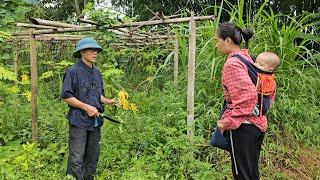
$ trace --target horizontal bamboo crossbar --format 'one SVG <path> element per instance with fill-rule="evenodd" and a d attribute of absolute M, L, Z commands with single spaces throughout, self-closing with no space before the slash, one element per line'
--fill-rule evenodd
<path fill-rule="evenodd" d="M 111 28 L 119 28 L 128 27 L 141 26 L 145 26 L 161 24 L 179 23 L 184 22 L 188 22 L 190 19 L 190 17 L 186 17 L 184 18 L 166 19 L 162 20 L 144 21 L 139 22 L 123 23 L 117 25 L 113 25 L 109 27 Z M 213 20 L 214 18 L 214 16 L 200 16 L 193 18 L 197 21 L 206 20 Z"/>
<path fill-rule="evenodd" d="M 83 35 L 76 35 L 58 34 L 43 34 L 41 35 L 37 35 L 35 36 L 35 40 L 43 41 L 58 40 L 63 40 L 67 41 L 68 40 L 72 41 L 79 40 L 88 36 Z M 16 36 L 10 41 L 20 40 L 25 41 L 30 40 L 30 36 L 25 35 L 23 36 Z"/>
<path fill-rule="evenodd" d="M 140 26 L 140 27 L 145 26 L 161 24 L 179 23 L 184 22 L 188 22 L 190 19 L 190 17 L 187 17 L 183 18 L 168 19 L 160 20 L 146 21 L 127 23 L 123 23 L 115 25 L 112 25 L 106 29 L 116 29 L 129 27 L 133 27 Z M 31 35 L 59 33 L 70 32 L 71 32 L 92 31 L 97 30 L 99 26 L 78 26 L 74 25 L 76 27 L 63 28 L 53 29 L 37 30 L 33 30 Z M 194 18 L 194 20 L 198 21 L 207 20 L 213 20 L 215 16 L 199 16 Z M 16 32 L 12 34 L 13 36 L 22 35 L 30 35 L 30 31 L 22 31 L 20 32 Z M 46 25 L 50 25 L 57 26 L 60 24 L 55 23 L 53 24 L 47 23 L 49 24 L 43 23 Z M 63 26 L 61 25 L 67 23 L 63 23 L 59 26 Z"/>
<path fill-rule="evenodd" d="M 80 27 L 72 28 L 63 28 L 43 30 L 34 30 L 32 33 L 33 35 L 44 34 L 58 33 L 71 32 L 75 32 L 88 31 L 92 31 L 97 29 L 97 27 L 95 26 L 78 26 Z M 13 36 L 22 35 L 27 35 L 31 33 L 28 31 L 22 31 L 20 32 L 16 32 L 12 34 Z"/>
<path fill-rule="evenodd" d="M 110 46 L 145 46 L 149 45 L 147 46 L 154 45 L 159 45 L 163 44 L 172 43 L 172 41 L 164 41 L 162 42 L 158 42 L 142 43 L 111 43 Z"/>
<path fill-rule="evenodd" d="M 91 20 L 87 20 L 82 18 L 78 18 L 78 21 L 90 24 L 99 26 L 100 24 L 97 22 Z"/>
<path fill-rule="evenodd" d="M 52 26 L 56 27 L 69 28 L 75 28 L 80 26 L 72 24 L 71 24 L 55 21 L 45 20 L 37 18 L 30 18 L 30 20 L 33 24 L 40 25 Z"/>
<path fill-rule="evenodd" d="M 34 28 L 45 29 L 58 29 L 59 27 L 48 26 L 42 25 L 37 25 L 25 23 L 17 23 L 17 26 L 20 27 Z"/>

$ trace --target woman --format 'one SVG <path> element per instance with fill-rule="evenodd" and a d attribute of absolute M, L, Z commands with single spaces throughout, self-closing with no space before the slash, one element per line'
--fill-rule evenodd
<path fill-rule="evenodd" d="M 239 179 L 254 180 L 259 179 L 259 172 L 258 165 L 261 147 L 263 139 L 267 126 L 267 118 L 264 116 L 256 116 L 252 114 L 258 100 L 257 91 L 255 86 L 249 76 L 247 66 L 233 55 L 239 55 L 245 58 L 249 63 L 254 63 L 247 49 L 241 49 L 240 46 L 242 39 L 245 41 L 245 45 L 247 48 L 249 39 L 253 36 L 252 30 L 240 28 L 231 23 L 223 23 L 218 27 L 215 38 L 217 50 L 222 54 L 227 55 L 227 59 L 223 67 L 222 74 L 222 81 L 224 94 L 226 105 L 221 113 L 221 117 L 217 124 L 220 131 L 230 137 L 232 148 L 231 154 L 232 164 L 232 170 L 234 179 Z M 275 97 L 272 94 L 272 99 Z"/>

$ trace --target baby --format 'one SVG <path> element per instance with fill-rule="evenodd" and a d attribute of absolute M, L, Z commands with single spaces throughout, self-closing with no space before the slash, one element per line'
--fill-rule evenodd
<path fill-rule="evenodd" d="M 270 108 L 271 102 L 270 96 L 274 96 L 274 94 L 276 90 L 276 82 L 273 73 L 277 68 L 280 64 L 280 59 L 276 53 L 266 51 L 261 53 L 257 56 L 256 61 L 253 65 L 258 69 L 257 74 L 257 79 L 256 86 L 257 90 L 260 95 L 269 95 L 269 99 L 267 104 L 263 104 L 267 102 L 265 99 L 262 101 L 260 100 L 263 96 L 257 101 L 261 102 L 259 103 L 254 107 L 253 114 L 256 116 L 261 116 L 263 110 L 262 106 L 266 108 L 265 113 Z"/>
<path fill-rule="evenodd" d="M 266 72 L 270 72 L 271 73 L 275 71 L 280 64 L 280 59 L 276 53 L 266 51 L 261 53 L 257 56 L 256 61 L 254 65 L 258 68 Z"/>

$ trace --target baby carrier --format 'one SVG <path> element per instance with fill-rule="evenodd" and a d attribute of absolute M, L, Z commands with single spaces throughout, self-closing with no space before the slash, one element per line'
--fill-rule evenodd
<path fill-rule="evenodd" d="M 256 87 L 257 89 L 258 101 L 254 109 L 253 114 L 253 115 L 257 116 L 261 116 L 266 115 L 269 110 L 271 106 L 271 94 L 275 91 L 276 85 L 275 79 L 273 73 L 264 71 L 258 68 L 254 65 L 246 60 L 245 58 L 240 55 L 236 54 L 231 57 L 235 57 L 240 60 L 246 65 L 248 69 L 248 73 L 253 83 Z M 255 62 L 254 58 L 253 59 Z"/>
<path fill-rule="evenodd" d="M 252 83 L 256 86 L 258 99 L 253 111 L 253 115 L 259 117 L 266 115 L 269 110 L 271 106 L 271 94 L 275 91 L 276 85 L 275 79 L 273 73 L 264 71 L 256 67 L 256 66 L 249 62 L 242 56 L 237 54 L 232 56 L 242 61 L 247 67 L 249 76 L 250 76 Z M 238 174 L 237 164 L 236 164 L 233 145 L 232 131 L 229 131 L 222 134 L 216 127 L 210 141 L 210 145 L 228 151 L 233 154 L 233 162 L 234 160 L 236 174 Z M 220 118 L 228 107 L 228 103 L 225 98 L 222 109 L 220 113 Z M 253 59 L 255 62 L 254 58 Z"/>

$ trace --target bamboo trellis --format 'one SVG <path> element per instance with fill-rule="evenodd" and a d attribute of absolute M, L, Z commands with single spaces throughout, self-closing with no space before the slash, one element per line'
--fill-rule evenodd
<path fill-rule="evenodd" d="M 147 21 L 136 22 L 115 24 L 116 25 L 110 25 L 107 29 L 117 34 L 117 38 L 121 40 L 131 40 L 131 43 L 125 42 L 118 44 L 114 43 L 113 45 L 133 46 L 138 45 L 148 45 L 151 43 L 160 43 L 169 42 L 174 44 L 174 87 L 178 86 L 178 58 L 179 48 L 177 36 L 172 34 L 166 35 L 138 32 L 139 28 L 146 26 L 162 25 L 178 23 L 189 22 L 189 35 L 184 37 L 189 37 L 188 76 L 187 101 L 187 124 L 188 128 L 187 135 L 192 139 L 194 132 L 194 105 L 195 83 L 196 38 L 196 25 L 195 21 L 213 20 L 215 16 L 194 16 L 194 12 L 191 12 L 191 17 L 175 18 L 162 16 L 162 19 L 156 19 L 158 16 Z M 34 24 L 21 23 L 17 23 L 18 28 L 19 27 L 31 28 L 27 31 L 20 31 L 12 34 L 17 40 L 29 41 L 30 45 L 30 59 L 31 67 L 30 65 L 31 77 L 31 91 L 32 97 L 31 101 L 32 115 L 32 140 L 37 142 L 38 136 L 38 108 L 37 104 L 38 86 L 37 52 L 36 41 L 49 41 L 53 40 L 70 41 L 76 41 L 86 36 L 83 35 L 77 35 L 59 34 L 57 33 L 78 32 L 89 32 L 98 30 L 100 26 L 97 22 L 81 19 L 79 21 L 90 24 L 89 26 L 81 26 L 64 23 L 33 18 L 31 21 Z M 14 48 L 14 71 L 18 77 L 18 57 L 17 48 Z M 155 42 L 155 40 L 160 40 L 160 42 Z"/>

